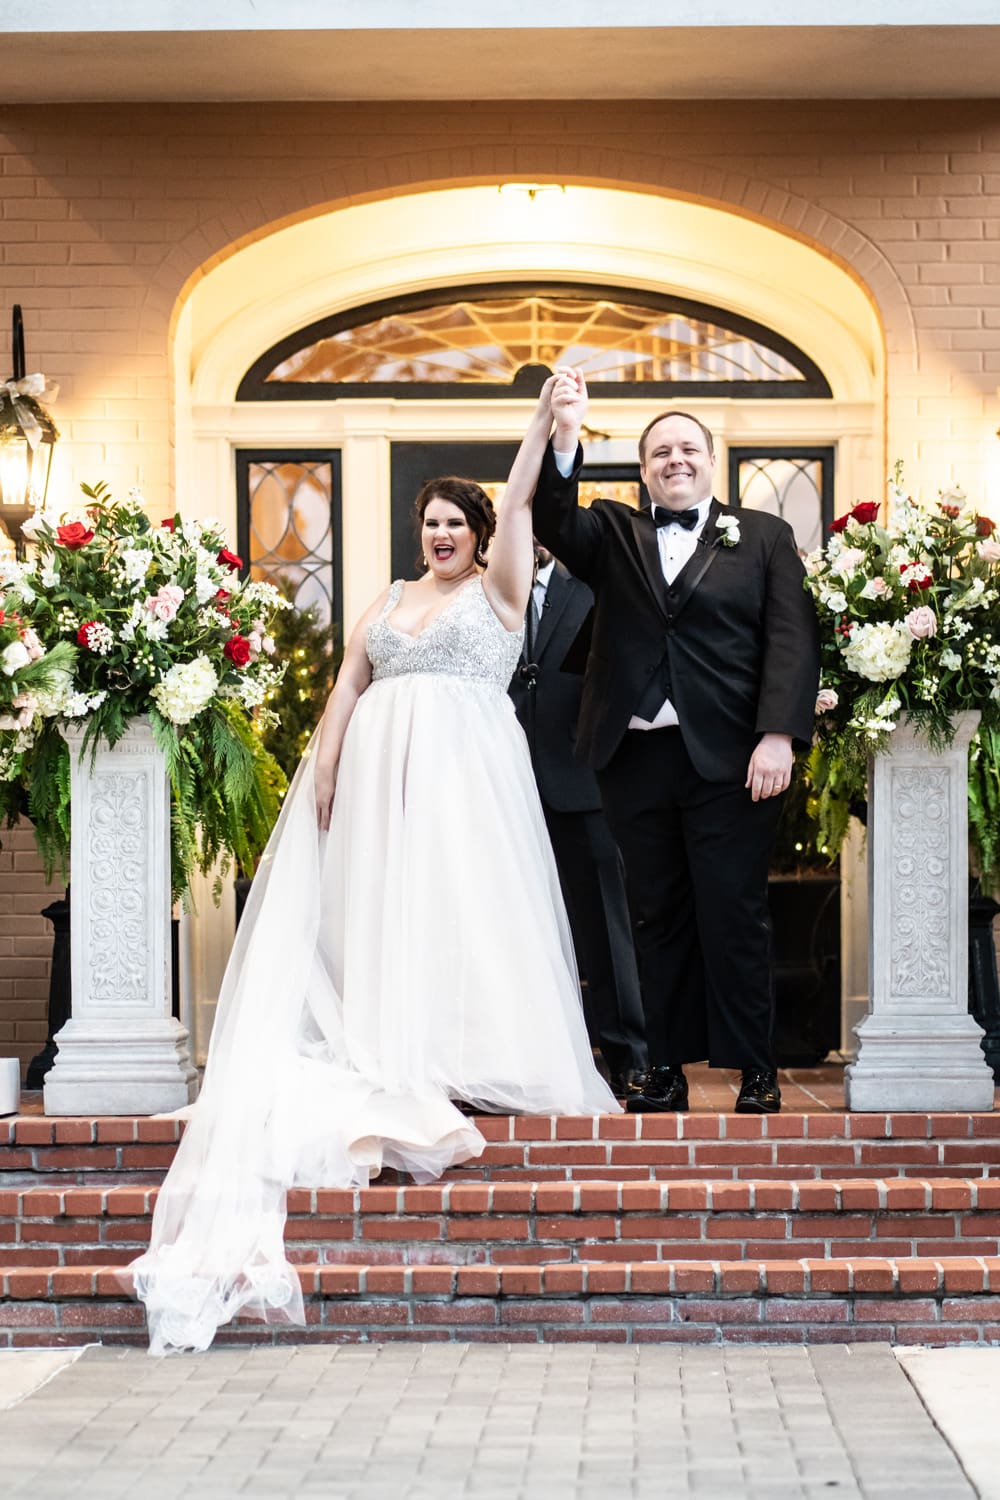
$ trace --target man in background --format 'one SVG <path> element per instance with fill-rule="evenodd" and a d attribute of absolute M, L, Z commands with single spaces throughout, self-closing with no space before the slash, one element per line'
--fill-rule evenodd
<path fill-rule="evenodd" d="M 620 854 L 606 823 L 595 773 L 573 759 L 583 680 L 582 674 L 560 670 L 593 605 L 593 595 L 543 548 L 536 544 L 537 572 L 525 625 L 525 650 L 509 690 L 527 737 L 536 779 L 570 921 L 578 965 L 586 982 L 584 993 L 585 1017 L 591 1042 L 601 1050 L 615 1094 L 624 1099 L 634 1092 L 647 1063 L 641 998 Z"/>

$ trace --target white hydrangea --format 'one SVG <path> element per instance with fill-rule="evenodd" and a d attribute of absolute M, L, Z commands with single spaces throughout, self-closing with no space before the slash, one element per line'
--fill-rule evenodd
<path fill-rule="evenodd" d="M 898 678 L 905 670 L 909 662 L 913 640 L 904 624 L 874 623 L 856 626 L 845 642 L 843 649 L 844 658 L 850 670 L 870 681 L 879 682 Z"/>
<path fill-rule="evenodd" d="M 943 668 L 950 670 L 958 670 L 962 664 L 962 660 L 960 654 L 950 649 L 947 649 L 941 652 L 940 661 Z"/>
<path fill-rule="evenodd" d="M 175 664 L 152 689 L 151 694 L 162 714 L 173 723 L 186 724 L 208 705 L 218 688 L 218 674 L 207 656 L 201 655 L 190 662 Z"/>
<path fill-rule="evenodd" d="M 156 641 L 164 639 L 168 633 L 169 627 L 168 622 L 154 616 L 144 613 L 142 625 L 145 636 L 149 640 Z"/>

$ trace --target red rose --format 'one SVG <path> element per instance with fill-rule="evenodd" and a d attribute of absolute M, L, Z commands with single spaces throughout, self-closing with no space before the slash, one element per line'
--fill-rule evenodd
<path fill-rule="evenodd" d="M 92 628 L 97 622 L 92 621 L 81 625 L 77 632 L 76 640 L 79 645 L 85 648 L 89 649 L 89 633 Z"/>
<path fill-rule="evenodd" d="M 983 515 L 977 515 L 976 520 L 976 528 L 977 534 L 981 537 L 988 537 L 992 535 L 996 528 L 996 524 L 990 517 Z"/>
<path fill-rule="evenodd" d="M 82 522 L 76 521 L 58 527 L 56 533 L 58 543 L 68 549 L 75 550 L 87 545 L 94 537 L 94 531 L 84 526 Z"/>
<path fill-rule="evenodd" d="M 175 531 L 176 517 L 171 517 L 161 520 L 161 528 L 166 529 L 172 533 Z"/>
<path fill-rule="evenodd" d="M 252 652 L 251 644 L 244 636 L 235 635 L 224 645 L 224 654 L 232 661 L 235 666 L 242 668 L 249 662 Z"/>
<path fill-rule="evenodd" d="M 880 507 L 878 502 L 862 502 L 852 508 L 850 515 L 861 524 L 869 524 L 877 519 Z"/>
<path fill-rule="evenodd" d="M 239 571 L 243 566 L 243 562 L 241 558 L 226 549 L 222 549 L 217 556 L 217 561 L 220 566 L 226 567 L 233 571 Z"/>
<path fill-rule="evenodd" d="M 214 598 L 224 604 L 231 596 L 230 591 L 221 588 L 216 591 Z"/>
<path fill-rule="evenodd" d="M 831 533 L 839 533 L 843 532 L 851 518 L 851 514 L 849 511 L 831 523 L 830 529 Z"/>

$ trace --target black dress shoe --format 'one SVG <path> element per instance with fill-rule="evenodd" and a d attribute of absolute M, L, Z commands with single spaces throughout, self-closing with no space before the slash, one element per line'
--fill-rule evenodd
<path fill-rule="evenodd" d="M 781 1107 L 781 1096 L 777 1081 L 777 1076 L 774 1070 L 754 1068 L 741 1070 L 741 1087 L 735 1106 L 736 1113 L 778 1113 Z"/>
<path fill-rule="evenodd" d="M 646 1076 L 645 1070 L 630 1068 L 619 1072 L 611 1072 L 609 1076 L 609 1086 L 617 1099 L 624 1102 L 629 1098 L 641 1092 L 643 1082 Z"/>
<path fill-rule="evenodd" d="M 657 1066 L 640 1075 L 640 1088 L 625 1099 L 627 1112 L 685 1112 L 688 1108 L 688 1084 L 681 1067 Z"/>

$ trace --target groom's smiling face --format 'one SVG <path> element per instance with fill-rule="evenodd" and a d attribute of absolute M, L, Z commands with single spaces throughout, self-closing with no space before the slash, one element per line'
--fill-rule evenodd
<path fill-rule="evenodd" d="M 697 504 L 711 495 L 715 459 L 698 424 L 681 415 L 671 415 L 656 423 L 646 435 L 640 471 L 653 503 L 666 509 L 680 510 Z"/>

